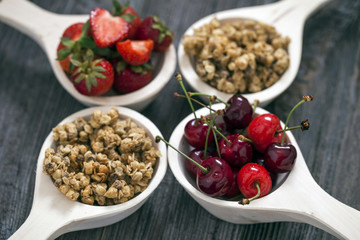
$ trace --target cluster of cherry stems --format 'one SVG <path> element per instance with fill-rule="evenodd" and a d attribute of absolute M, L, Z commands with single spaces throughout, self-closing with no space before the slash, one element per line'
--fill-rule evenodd
<path fill-rule="evenodd" d="M 187 123 L 184 130 L 184 136 L 187 141 L 194 149 L 187 155 L 175 148 L 158 135 L 156 141 L 163 141 L 186 158 L 185 165 L 188 171 L 196 177 L 196 183 L 200 191 L 212 197 L 225 196 L 229 201 L 241 197 L 240 204 L 248 204 L 253 200 L 267 195 L 270 191 L 278 173 L 285 173 L 291 171 L 295 163 L 297 154 L 296 149 L 288 140 L 285 131 L 296 129 L 306 130 L 310 127 L 307 120 L 301 122 L 299 126 L 288 128 L 287 124 L 292 113 L 301 104 L 312 100 L 313 96 L 306 96 L 290 111 L 283 130 L 280 124 L 280 120 L 276 115 L 269 113 L 258 115 L 254 114 L 257 102 L 252 107 L 246 98 L 240 95 L 235 95 L 225 102 L 215 96 L 194 92 L 187 92 L 183 84 L 181 75 L 177 73 L 176 77 L 183 89 L 185 95 L 175 94 L 175 96 L 187 98 L 195 117 Z M 192 101 L 209 108 L 209 115 L 198 118 L 195 113 Z M 192 97 L 200 95 L 209 97 L 210 106 L 206 106 Z M 216 102 L 225 103 L 225 108 L 221 110 L 214 110 L 211 105 Z"/>

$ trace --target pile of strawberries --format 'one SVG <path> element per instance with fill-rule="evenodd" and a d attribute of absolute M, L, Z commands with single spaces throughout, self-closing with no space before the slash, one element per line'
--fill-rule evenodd
<path fill-rule="evenodd" d="M 165 52 L 172 43 L 174 35 L 160 19 L 155 16 L 151 16 L 141 19 L 136 11 L 128 5 L 123 5 L 114 0 L 114 7 L 111 13 L 103 8 L 96 8 L 91 11 L 89 19 L 86 23 L 77 23 L 73 24 L 66 29 L 63 34 L 57 49 L 58 60 L 62 68 L 69 76 L 75 87 L 81 94 L 94 96 L 105 94 L 113 87 L 119 94 L 132 92 L 141 88 L 151 81 L 154 67 L 151 65 L 150 60 L 152 51 Z"/>

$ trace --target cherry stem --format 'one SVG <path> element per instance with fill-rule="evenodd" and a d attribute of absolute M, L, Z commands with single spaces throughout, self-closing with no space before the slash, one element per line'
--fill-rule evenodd
<path fill-rule="evenodd" d="M 209 127 L 210 127 L 213 133 L 216 147 L 217 152 L 219 157 L 221 158 L 221 155 L 218 143 L 217 137 L 215 132 L 215 128 L 213 123 L 214 123 L 216 117 L 216 115 L 214 119 L 212 112 L 210 110 L 210 120 L 209 124 L 210 123 Z M 214 100 L 214 98 L 209 97 L 210 102 L 209 103 L 210 109 Z"/>
<path fill-rule="evenodd" d="M 303 99 L 298 103 L 294 106 L 288 115 L 285 123 L 284 130 L 285 132 L 287 129 L 288 122 L 290 118 L 290 117 L 296 108 L 298 107 L 302 104 L 306 102 L 308 102 L 313 100 L 313 96 L 309 95 L 307 96 L 303 96 Z M 283 145 L 285 140 L 285 135 L 287 134 L 283 134 L 282 138 L 281 145 Z"/>
<path fill-rule="evenodd" d="M 254 113 L 259 103 L 259 100 L 255 99 L 257 100 L 254 100 L 253 109 L 253 111 Z"/>
<path fill-rule="evenodd" d="M 199 123 L 199 122 L 195 113 L 195 110 L 188 94 L 183 83 L 182 77 L 180 73 L 177 73 L 176 76 L 176 78 L 180 84 L 188 101 L 195 118 L 196 125 L 200 124 Z"/>
<path fill-rule="evenodd" d="M 260 196 L 261 192 L 260 187 L 258 182 L 257 181 L 254 183 L 256 188 L 257 188 L 257 192 L 258 191 L 256 195 L 250 198 L 245 199 L 241 199 L 238 203 L 244 205 L 248 204 L 252 201 L 256 199 Z"/>
<path fill-rule="evenodd" d="M 191 97 L 190 96 L 190 100 L 194 102 L 195 102 L 203 107 L 207 108 L 214 112 L 217 112 L 217 110 L 212 109 L 208 106 L 202 103 L 196 99 L 195 99 Z M 175 98 L 176 97 L 180 97 L 185 98 L 187 97 L 185 95 L 177 94 L 179 93 L 174 93 Z"/>
<path fill-rule="evenodd" d="M 238 139 L 242 141 L 248 141 L 249 143 L 253 143 L 253 141 L 251 139 L 247 138 L 243 135 L 239 135 Z"/>
<path fill-rule="evenodd" d="M 215 96 L 203 93 L 197 92 L 189 92 L 190 96 L 205 96 L 211 98 L 213 98 L 226 105 L 226 107 L 229 107 L 229 104 L 226 102 L 220 99 Z"/>
<path fill-rule="evenodd" d="M 306 123 L 305 121 L 301 122 L 307 125 L 304 126 L 303 124 L 297 126 L 289 127 L 285 129 L 282 130 L 278 130 L 274 133 L 276 134 L 283 133 L 281 132 L 291 131 L 297 129 L 302 129 L 300 130 L 304 131 L 309 129 L 309 124 L 306 120 Z"/>
<path fill-rule="evenodd" d="M 179 150 L 177 149 L 164 139 L 161 137 L 160 136 L 156 136 L 155 141 L 158 142 L 161 140 L 162 141 L 173 149 L 184 157 L 189 160 L 193 163 L 198 167 L 199 167 L 204 174 L 207 174 L 209 172 L 208 169 L 202 166 L 191 158 Z"/>
<path fill-rule="evenodd" d="M 231 143 L 227 138 L 226 136 L 222 134 L 219 130 L 215 128 L 216 133 L 218 133 L 230 146 L 231 144 Z"/>

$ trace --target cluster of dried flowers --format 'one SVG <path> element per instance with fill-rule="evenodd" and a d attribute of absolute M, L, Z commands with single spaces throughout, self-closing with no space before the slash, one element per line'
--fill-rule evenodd
<path fill-rule="evenodd" d="M 287 37 L 282 37 L 273 26 L 252 20 L 245 20 L 222 24 L 215 18 L 210 23 L 194 30 L 194 35 L 185 35 L 182 40 L 185 52 L 195 58 L 196 71 L 200 78 L 202 80 L 221 91 L 228 93 L 247 93 L 257 92 L 272 85 L 276 82 L 289 66 L 290 62 L 288 54 L 288 46 L 291 40 Z"/>
<path fill-rule="evenodd" d="M 139 127 L 130 119 L 119 119 L 119 113 L 117 109 L 113 108 L 107 113 L 95 110 L 89 121 L 79 118 L 72 122 L 56 126 L 53 130 L 53 136 L 58 145 L 56 150 L 52 148 L 47 149 L 45 155 L 45 159 L 43 163 L 43 170 L 46 174 L 50 175 L 56 187 L 68 198 L 74 201 L 77 200 L 89 205 L 110 205 L 122 203 L 127 201 L 146 189 L 148 182 L 152 177 L 153 171 L 153 167 L 161 155 L 160 151 L 153 146 L 152 141 L 146 134 L 145 130 Z"/>

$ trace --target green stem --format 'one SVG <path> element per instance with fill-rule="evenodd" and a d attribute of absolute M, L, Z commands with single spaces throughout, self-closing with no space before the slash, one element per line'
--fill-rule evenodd
<path fill-rule="evenodd" d="M 260 196 L 261 192 L 260 187 L 258 182 L 255 182 L 255 185 L 258 191 L 258 193 L 254 196 L 253 197 L 248 199 L 249 201 L 250 202 L 256 199 Z"/>
<path fill-rule="evenodd" d="M 207 108 L 212 111 L 215 112 L 217 111 L 213 109 L 212 109 L 208 106 L 202 103 L 196 99 L 195 99 L 191 97 L 190 96 L 190 100 L 194 102 L 195 102 L 203 107 Z M 186 98 L 186 97 L 185 95 L 177 94 L 176 92 L 175 96 L 178 97 Z"/>
<path fill-rule="evenodd" d="M 303 127 L 300 125 L 297 126 L 295 126 L 286 128 L 286 131 L 285 129 L 281 130 L 278 130 L 274 133 L 277 134 L 291 130 L 300 129 Z"/>
<path fill-rule="evenodd" d="M 253 109 L 253 111 L 254 113 L 259 103 L 259 100 L 255 99 L 257 100 L 254 100 Z"/>
<path fill-rule="evenodd" d="M 202 166 L 198 163 L 185 154 L 179 150 L 177 149 L 164 139 L 161 137 L 160 136 L 156 136 L 156 142 L 162 141 L 172 148 L 184 157 L 189 160 L 201 169 L 204 174 L 207 174 L 209 172 L 206 168 Z"/>
<path fill-rule="evenodd" d="M 285 123 L 284 130 L 285 132 L 287 129 L 288 122 L 290 118 L 290 117 L 296 108 L 298 107 L 305 102 L 308 102 L 312 100 L 314 98 L 311 96 L 303 96 L 303 98 L 300 102 L 295 105 L 288 115 L 288 116 Z M 282 138 L 281 145 L 283 145 L 285 140 L 285 135 L 287 134 L 283 134 Z"/>
<path fill-rule="evenodd" d="M 210 98 L 215 96 L 213 96 L 208 94 L 197 92 L 190 92 L 191 96 L 205 96 Z M 217 100 L 222 103 L 226 105 L 226 107 L 229 107 L 229 104 L 226 102 L 216 97 Z"/>
<path fill-rule="evenodd" d="M 199 123 L 199 122 L 195 113 L 195 110 L 188 94 L 183 83 L 181 74 L 179 73 L 177 73 L 176 76 L 176 78 L 180 84 L 188 101 L 189 104 L 194 115 L 197 126 Z"/>

